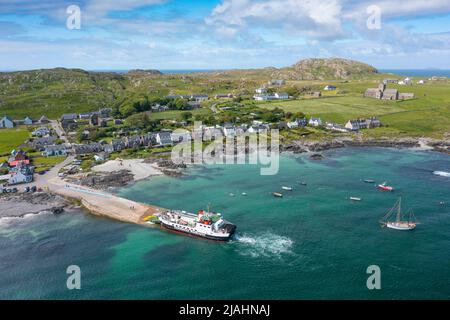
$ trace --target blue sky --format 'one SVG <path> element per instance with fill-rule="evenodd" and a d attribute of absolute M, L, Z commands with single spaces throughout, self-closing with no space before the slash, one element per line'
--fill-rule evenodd
<path fill-rule="evenodd" d="M 383 69 L 412 69 L 433 68 L 450 69 L 450 0 L 415 0 L 401 1 L 383 0 L 379 1 L 365 0 L 201 0 L 194 1 L 178 0 L 81 0 L 77 1 L 55 0 L 0 0 L 0 70 L 15 70 L 60 67 L 74 67 L 92 70 L 123 69 L 213 69 L 275 67 L 289 66 L 301 59 L 313 57 L 341 57 L 359 60 Z M 68 15 L 66 11 L 69 5 L 78 5 L 81 11 L 81 29 L 70 30 L 65 26 Z M 374 5 L 380 10 L 381 24 L 379 29 L 367 29 L 367 8 Z"/>

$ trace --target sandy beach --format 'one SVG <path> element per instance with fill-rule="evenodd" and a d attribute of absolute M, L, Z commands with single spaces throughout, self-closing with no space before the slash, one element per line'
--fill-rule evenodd
<path fill-rule="evenodd" d="M 158 175 L 162 175 L 162 172 L 156 163 L 145 163 L 143 159 L 131 159 L 121 160 L 115 159 L 117 160 L 111 160 L 99 165 L 93 167 L 91 171 L 98 172 L 115 172 L 123 170 L 129 170 L 133 175 L 135 181 L 142 180 L 152 176 Z"/>

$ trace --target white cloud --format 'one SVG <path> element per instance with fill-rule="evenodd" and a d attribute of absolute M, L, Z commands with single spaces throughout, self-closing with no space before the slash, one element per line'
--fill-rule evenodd
<path fill-rule="evenodd" d="M 325 38 L 340 38 L 344 35 L 340 18 L 341 14 L 341 6 L 338 0 L 328 0 L 319 2 L 310 0 L 264 0 L 260 1 L 240 0 L 226 0 L 215 7 L 210 16 L 205 19 L 206 24 L 215 28 L 216 32 L 223 36 L 233 36 L 238 32 L 244 32 L 252 28 L 280 29 L 284 32 L 288 32 L 293 35 L 303 35 L 308 37 Z"/>

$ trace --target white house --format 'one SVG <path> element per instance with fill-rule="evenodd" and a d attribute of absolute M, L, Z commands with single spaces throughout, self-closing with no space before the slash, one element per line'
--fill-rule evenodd
<path fill-rule="evenodd" d="M 338 124 L 334 123 L 328 123 L 327 121 L 326 126 L 326 128 L 333 131 L 343 132 L 347 132 L 347 129 Z"/>
<path fill-rule="evenodd" d="M 315 127 L 323 125 L 322 124 L 322 122 L 320 118 L 316 118 L 312 117 L 312 119 L 311 117 L 308 123 L 311 126 L 315 126 Z"/>
<path fill-rule="evenodd" d="M 33 124 L 33 120 L 29 117 L 28 116 L 23 120 L 23 124 L 27 125 L 31 125 Z"/>
<path fill-rule="evenodd" d="M 267 132 L 268 129 L 267 126 L 263 125 L 252 125 L 247 131 L 250 133 L 263 133 Z"/>
<path fill-rule="evenodd" d="M 209 98 L 210 97 L 206 94 L 194 94 L 190 96 L 190 100 L 195 100 L 193 101 L 200 102 L 207 101 Z"/>
<path fill-rule="evenodd" d="M 287 124 L 286 124 L 289 129 L 298 128 L 299 126 L 298 122 L 296 121 L 292 121 L 294 122 L 287 122 Z"/>
<path fill-rule="evenodd" d="M 174 144 L 172 143 L 171 132 L 164 131 L 160 131 L 162 132 L 157 133 L 156 138 L 156 142 L 161 146 L 166 146 Z"/>
<path fill-rule="evenodd" d="M 254 100 L 257 101 L 266 101 L 271 100 L 271 96 L 267 94 L 258 94 L 254 95 Z"/>
<path fill-rule="evenodd" d="M 275 93 L 275 98 L 277 99 L 281 99 L 286 100 L 284 99 L 289 99 L 289 95 L 287 93 L 283 92 L 279 93 Z"/>
<path fill-rule="evenodd" d="M 47 157 L 56 156 L 63 156 L 67 155 L 68 151 L 68 146 L 64 144 L 60 144 L 62 145 L 49 145 L 45 146 L 44 150 L 42 153 L 42 155 Z"/>
<path fill-rule="evenodd" d="M 14 128 L 15 124 L 13 120 L 7 116 L 4 116 L 4 117 L 0 119 L 0 128 Z"/>
<path fill-rule="evenodd" d="M 231 138 L 235 136 L 236 136 L 236 130 L 234 126 L 225 126 L 223 130 L 225 136 L 229 138 Z"/>
<path fill-rule="evenodd" d="M 337 87 L 332 85 L 329 85 L 325 86 L 323 90 L 328 91 L 333 91 L 337 89 Z"/>
<path fill-rule="evenodd" d="M 254 91 L 258 94 L 264 94 L 268 92 L 266 88 L 258 88 Z"/>
<path fill-rule="evenodd" d="M 173 143 L 178 143 L 191 141 L 192 139 L 192 137 L 189 131 L 185 130 L 183 130 L 179 132 L 178 133 L 176 129 L 171 135 L 171 139 Z"/>
<path fill-rule="evenodd" d="M 32 134 L 33 136 L 42 137 L 50 134 L 50 129 L 46 127 L 40 127 L 38 128 L 32 132 Z"/>
<path fill-rule="evenodd" d="M 10 177 L 8 181 L 9 184 L 11 185 L 23 183 L 29 183 L 33 181 L 33 172 L 31 168 L 27 165 L 23 163 L 19 163 L 17 166 L 10 170 Z"/>

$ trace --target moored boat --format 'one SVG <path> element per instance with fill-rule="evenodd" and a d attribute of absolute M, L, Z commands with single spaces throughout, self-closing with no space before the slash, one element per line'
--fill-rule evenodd
<path fill-rule="evenodd" d="M 292 187 L 284 186 L 282 186 L 283 191 L 284 190 L 291 191 L 294 189 Z"/>
<path fill-rule="evenodd" d="M 350 197 L 349 199 L 353 201 L 360 201 L 363 199 L 359 197 Z"/>
<path fill-rule="evenodd" d="M 283 196 L 283 194 L 281 193 L 275 192 L 272 194 L 276 197 L 278 197 L 282 198 Z"/>
<path fill-rule="evenodd" d="M 433 174 L 445 177 L 450 177 L 450 172 L 442 171 L 433 171 Z"/>
<path fill-rule="evenodd" d="M 391 186 L 386 185 L 386 182 L 383 183 L 378 185 L 377 188 L 384 191 L 392 191 L 395 189 Z"/>
<path fill-rule="evenodd" d="M 369 179 L 365 179 L 364 182 L 367 183 L 373 183 L 376 181 Z"/>
<path fill-rule="evenodd" d="M 415 217 L 411 209 L 409 212 L 407 220 L 404 220 L 402 211 L 401 210 L 401 197 L 396 203 L 383 218 L 380 222 L 383 226 L 393 229 L 406 231 L 407 230 L 412 230 L 416 228 L 417 224 Z M 395 220 L 390 220 L 395 213 Z"/>

